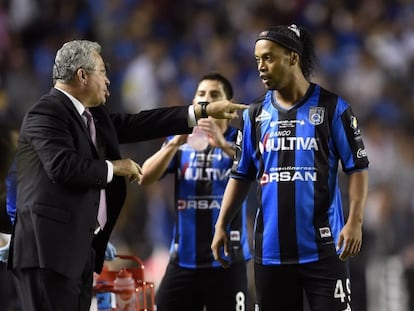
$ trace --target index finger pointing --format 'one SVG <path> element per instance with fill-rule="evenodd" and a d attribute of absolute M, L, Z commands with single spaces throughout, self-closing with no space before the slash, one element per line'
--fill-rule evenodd
<path fill-rule="evenodd" d="M 248 108 L 249 106 L 250 105 L 243 104 L 239 104 L 233 103 L 232 106 L 233 109 L 238 110 L 243 110 Z"/>

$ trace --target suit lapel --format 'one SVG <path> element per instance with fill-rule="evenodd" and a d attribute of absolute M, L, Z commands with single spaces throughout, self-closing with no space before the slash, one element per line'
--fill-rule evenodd
<path fill-rule="evenodd" d="M 58 90 L 54 88 L 49 92 L 52 94 L 58 97 L 59 99 L 65 106 L 75 121 L 79 126 L 82 130 L 88 140 L 92 150 L 95 156 L 98 157 L 98 151 L 96 147 L 92 141 L 89 130 L 85 122 L 85 121 L 80 114 L 79 114 L 71 100 L 63 93 Z"/>

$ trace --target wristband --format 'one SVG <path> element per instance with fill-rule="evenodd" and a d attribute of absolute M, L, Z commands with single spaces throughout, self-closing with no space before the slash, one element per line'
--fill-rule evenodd
<path fill-rule="evenodd" d="M 202 102 L 198 102 L 198 103 L 201 107 L 201 118 L 207 118 L 208 116 L 206 109 L 206 108 L 209 103 L 210 102 L 203 101 Z"/>

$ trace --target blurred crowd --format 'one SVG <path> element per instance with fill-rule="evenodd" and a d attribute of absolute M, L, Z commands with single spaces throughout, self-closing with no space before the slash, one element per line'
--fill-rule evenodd
<path fill-rule="evenodd" d="M 266 91 L 258 77 L 253 51 L 255 39 L 260 31 L 271 25 L 296 23 L 309 29 L 313 36 L 319 63 L 312 80 L 339 94 L 348 101 L 359 118 L 370 162 L 370 185 L 364 225 L 364 244 L 362 253 L 351 261 L 351 270 L 355 310 L 396 311 L 414 310 L 414 61 L 414 2 L 410 0 L 289 0 L 0 0 L 0 122 L 3 128 L 17 129 L 27 108 L 52 87 L 51 70 L 56 52 L 65 41 L 79 38 L 97 41 L 102 45 L 104 59 L 108 61 L 111 95 L 107 104 L 112 111 L 137 112 L 141 110 L 173 105 L 190 105 L 199 77 L 210 71 L 219 71 L 233 83 L 236 102 L 249 103 Z M 112 238 L 120 253 L 131 253 L 145 259 L 151 277 L 158 279 L 163 273 L 171 231 L 173 198 L 172 180 L 167 178 L 151 187 L 130 186 L 126 206 Z M 162 144 L 162 140 L 123 146 L 123 152 L 141 163 Z M 0 277 L 0 301 L 7 301 L 13 294 L 8 278 Z M 11 303 L 8 311 L 19 309 Z M 251 199 L 251 214 L 255 207 Z"/>

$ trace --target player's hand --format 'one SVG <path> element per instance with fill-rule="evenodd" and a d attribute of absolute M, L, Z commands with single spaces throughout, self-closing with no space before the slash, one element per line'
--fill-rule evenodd
<path fill-rule="evenodd" d="M 171 140 L 169 143 L 175 145 L 175 146 L 179 146 L 187 142 L 188 134 L 183 134 L 181 135 L 175 135 Z"/>
<path fill-rule="evenodd" d="M 343 261 L 347 260 L 348 258 L 356 256 L 360 252 L 362 245 L 362 227 L 360 224 L 356 224 L 346 223 L 340 233 L 337 246 L 337 250 L 342 249 L 342 250 L 338 258 Z"/>
<path fill-rule="evenodd" d="M 223 266 L 221 267 L 228 268 L 229 266 L 229 261 L 225 260 L 221 255 L 222 254 L 221 250 L 223 249 L 224 251 L 224 255 L 227 256 L 229 255 L 229 241 L 227 232 L 223 229 L 219 228 L 216 227 L 214 236 L 212 241 L 211 248 L 213 255 L 214 259 L 219 262 Z"/>
<path fill-rule="evenodd" d="M 220 129 L 216 124 L 212 118 L 205 118 L 199 120 L 197 125 L 203 132 L 207 133 L 209 139 L 209 143 L 211 146 L 216 147 L 222 148 L 227 142 Z"/>

